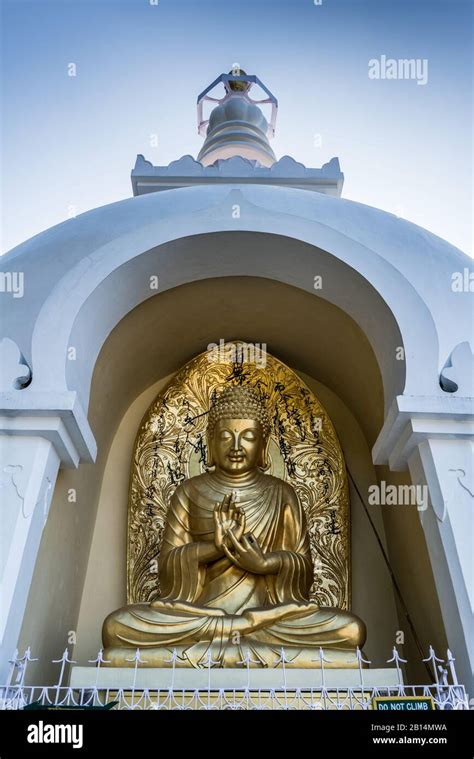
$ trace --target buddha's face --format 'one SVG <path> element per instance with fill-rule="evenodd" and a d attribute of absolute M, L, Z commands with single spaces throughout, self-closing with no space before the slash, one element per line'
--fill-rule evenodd
<path fill-rule="evenodd" d="M 250 419 L 220 419 L 215 426 L 212 439 L 213 457 L 216 467 L 229 474 L 242 474 L 255 468 L 259 465 L 264 445 L 264 440 L 261 425 L 257 421 Z"/>

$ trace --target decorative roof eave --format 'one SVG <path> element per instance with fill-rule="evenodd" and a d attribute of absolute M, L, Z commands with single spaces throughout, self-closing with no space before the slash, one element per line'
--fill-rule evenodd
<path fill-rule="evenodd" d="M 166 166 L 154 166 L 141 155 L 138 155 L 131 177 L 134 196 L 170 189 L 197 185 L 238 183 L 247 184 L 265 184 L 311 190 L 337 197 L 341 195 L 344 180 L 344 176 L 340 169 L 339 160 L 336 156 L 320 168 L 308 168 L 288 156 L 284 156 L 270 167 L 264 167 L 251 160 L 237 156 L 218 161 L 206 167 L 190 155 L 186 155 Z"/>

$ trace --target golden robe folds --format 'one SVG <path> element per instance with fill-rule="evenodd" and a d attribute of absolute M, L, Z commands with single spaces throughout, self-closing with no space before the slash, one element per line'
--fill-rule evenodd
<path fill-rule="evenodd" d="M 129 660 L 137 648 L 141 648 L 143 661 L 149 666 L 170 666 L 171 653 L 176 649 L 178 655 L 177 666 L 205 666 L 209 659 L 223 667 L 238 666 L 250 652 L 252 666 L 274 666 L 279 662 L 283 648 L 291 667 L 320 667 L 319 648 L 323 648 L 333 667 L 356 667 L 355 648 L 363 645 L 366 636 L 364 623 L 354 615 L 336 608 L 320 607 L 308 599 L 313 577 L 312 561 L 304 513 L 293 488 L 283 480 L 264 474 L 257 468 L 239 482 L 221 471 L 209 472 L 187 480 L 176 489 L 169 508 L 159 561 L 160 597 L 151 603 L 129 605 L 109 615 L 103 625 L 104 657 L 114 666 L 134 666 Z M 269 575 L 254 574 L 238 567 L 225 556 L 205 564 L 199 563 L 197 546 L 201 542 L 212 543 L 214 539 L 214 506 L 233 491 L 238 493 L 238 504 L 245 514 L 246 529 L 254 535 L 264 552 L 277 552 L 280 560 L 279 572 Z"/>

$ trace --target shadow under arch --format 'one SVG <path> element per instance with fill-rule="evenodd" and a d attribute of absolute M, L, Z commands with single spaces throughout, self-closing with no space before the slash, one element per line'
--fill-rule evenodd
<path fill-rule="evenodd" d="M 318 379 L 340 396 L 360 421 L 369 443 L 374 441 L 384 420 L 384 395 L 382 378 L 375 354 L 362 330 L 342 309 L 318 297 L 276 280 L 254 277 L 222 277 L 197 281 L 172 288 L 143 302 L 125 316 L 109 334 L 102 347 L 93 372 L 90 422 L 96 435 L 101 424 L 103 404 L 108 403 L 108 413 L 119 419 L 136 396 L 161 377 L 172 375 L 197 354 L 205 350 L 210 343 L 218 343 L 222 339 L 241 339 L 249 343 L 266 343 L 268 351 L 298 371 Z M 70 377 L 71 388 L 78 378 Z M 398 343 L 399 335 L 395 332 L 393 340 Z"/>
<path fill-rule="evenodd" d="M 367 337 L 377 358 L 383 381 L 386 410 L 397 394 L 410 391 L 410 379 L 415 377 L 419 394 L 431 394 L 436 386 L 437 342 L 436 330 L 428 309 L 416 292 L 403 276 L 386 262 L 391 278 L 391 291 L 399 289 L 400 299 L 388 304 L 385 298 L 361 272 L 331 253 L 299 239 L 269 232 L 223 231 L 181 237 L 146 250 L 115 266 L 102 266 L 88 277 L 82 266 L 76 273 L 81 292 L 66 314 L 58 311 L 54 290 L 40 313 L 33 336 L 34 390 L 43 389 L 45 380 L 49 388 L 75 390 L 84 408 L 88 406 L 90 386 L 95 361 L 106 338 L 123 317 L 138 305 L 157 293 L 150 288 L 150 277 L 159 277 L 159 294 L 190 282 L 221 277 L 247 276 L 275 280 L 307 292 L 343 310 L 356 322 Z M 67 346 L 74 346 L 81 361 L 67 361 Z M 315 291 L 315 277 L 321 277 L 321 288 Z M 58 323 L 58 319 L 72 325 L 65 330 Z M 400 349 L 405 361 L 394 352 Z M 374 263 L 374 268 L 381 268 L 379 260 Z M 419 393 L 424 381 L 426 391 Z M 43 349 L 47 338 L 48 350 Z M 57 336 L 52 322 L 56 322 Z"/>

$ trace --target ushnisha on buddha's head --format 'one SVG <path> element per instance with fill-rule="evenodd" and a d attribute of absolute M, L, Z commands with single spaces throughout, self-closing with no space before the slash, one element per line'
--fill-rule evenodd
<path fill-rule="evenodd" d="M 209 457 L 208 464 L 230 476 L 238 476 L 258 468 L 264 470 L 268 468 L 267 453 L 270 431 L 270 424 L 266 407 L 257 392 L 249 386 L 232 386 L 224 389 L 210 408 L 207 433 Z"/>

